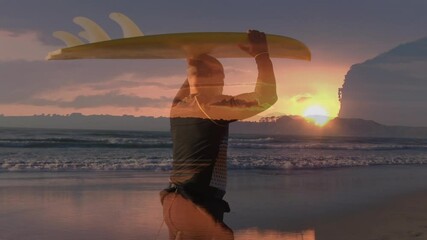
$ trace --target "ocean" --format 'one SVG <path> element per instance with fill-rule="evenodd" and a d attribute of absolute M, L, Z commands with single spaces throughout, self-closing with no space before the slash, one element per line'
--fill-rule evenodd
<path fill-rule="evenodd" d="M 166 132 L 157 132 L 81 130 L 37 129 L 22 129 L 0 128 L 0 171 L 105 171 L 136 170 L 167 171 L 171 169 L 172 155 L 172 143 L 170 133 Z M 229 136 L 228 163 L 228 168 L 232 170 L 249 169 L 254 170 L 279 170 L 328 168 L 361 166 L 427 164 L 427 139 L 347 137 L 262 135 L 241 135 Z"/>
<path fill-rule="evenodd" d="M 172 144 L 169 132 L 149 132 L 35 129 L 8 129 L 2 128 L 0 134 L 0 239 L 8 240 L 103 239 L 107 240 L 122 239 L 168 239 L 168 229 L 163 220 L 163 209 L 160 203 L 159 191 L 167 186 L 172 160 Z M 348 224 L 344 221 L 365 212 L 374 212 L 389 201 L 416 193 L 425 193 L 427 188 L 427 139 L 386 139 L 374 138 L 231 135 L 229 139 L 228 166 L 230 168 L 225 199 L 231 206 L 231 212 L 225 215 L 225 223 L 234 231 L 235 239 L 280 239 L 293 240 L 368 239 L 351 237 L 362 231 L 353 223 Z M 386 224 L 391 219 L 377 221 L 368 216 L 361 222 L 370 222 L 374 230 Z M 400 211 L 391 213 L 395 220 L 418 212 L 410 210 Z M 411 223 L 415 228 L 425 226 L 421 217 L 418 223 Z M 344 222 L 345 228 L 335 228 L 336 222 Z M 369 239 L 384 239 L 373 236 Z"/>

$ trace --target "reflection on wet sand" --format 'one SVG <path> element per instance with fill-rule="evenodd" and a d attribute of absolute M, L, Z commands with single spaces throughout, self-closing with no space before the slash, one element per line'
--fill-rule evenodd
<path fill-rule="evenodd" d="M 106 173 L 89 173 L 28 173 L 16 174 L 16 177 L 7 177 L 14 174 L 5 174 L 4 178 L 0 180 L 0 239 L 29 240 L 86 240 L 101 239 L 106 240 L 125 239 L 154 239 L 155 234 L 159 227 L 162 220 L 159 207 L 158 191 L 145 189 L 149 186 L 153 189 L 157 188 L 156 182 L 163 182 L 164 178 L 153 178 L 146 174 L 140 174 L 134 177 L 130 174 L 122 173 L 116 176 Z M 165 233 L 158 239 L 167 239 Z"/>
<path fill-rule="evenodd" d="M 185 198 L 180 193 L 166 193 L 162 198 L 164 219 L 169 231 L 169 239 L 183 240 L 185 239 L 192 240 L 213 239 L 230 240 L 234 239 L 232 230 L 222 222 L 222 216 L 213 216 L 214 212 L 210 209 L 213 206 L 218 206 L 207 203 L 203 206 L 197 205 Z"/>
<path fill-rule="evenodd" d="M 232 229 L 227 226 L 223 221 L 223 216 L 215 216 L 216 211 L 211 207 L 219 205 L 213 205 L 208 202 L 201 202 L 196 204 L 181 194 L 176 192 L 163 192 L 161 194 L 161 199 L 163 207 L 163 217 L 168 229 L 170 240 L 208 240 L 212 239 L 231 240 L 235 239 L 239 240 L 315 240 L 315 231 L 311 229 L 300 232 L 284 232 L 272 230 L 263 230 L 253 229 L 239 230 L 234 233 Z"/>
<path fill-rule="evenodd" d="M 315 232 L 313 229 L 307 230 L 300 232 L 283 232 L 271 230 L 264 231 L 256 229 L 249 229 L 245 230 L 239 231 L 235 233 L 235 239 L 238 240 L 315 240 Z"/>

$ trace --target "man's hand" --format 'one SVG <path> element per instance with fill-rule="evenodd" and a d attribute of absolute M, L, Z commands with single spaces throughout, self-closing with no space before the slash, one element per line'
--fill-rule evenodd
<path fill-rule="evenodd" d="M 249 44 L 247 45 L 239 45 L 239 47 L 250 55 L 254 57 L 256 57 L 261 54 L 268 54 L 268 47 L 265 33 L 264 32 L 260 32 L 256 30 L 249 30 L 248 33 L 248 38 Z"/>

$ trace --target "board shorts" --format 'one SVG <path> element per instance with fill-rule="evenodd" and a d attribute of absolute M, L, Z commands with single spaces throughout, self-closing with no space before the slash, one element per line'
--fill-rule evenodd
<path fill-rule="evenodd" d="M 218 239 L 234 239 L 233 232 L 223 221 L 224 212 L 230 212 L 230 209 L 227 202 L 221 199 L 215 198 L 207 199 L 197 198 L 197 196 L 192 196 L 186 192 L 179 188 L 171 187 L 160 192 L 160 198 L 163 208 L 163 214 L 164 220 L 169 230 L 169 235 L 170 239 L 209 239 L 213 238 Z"/>

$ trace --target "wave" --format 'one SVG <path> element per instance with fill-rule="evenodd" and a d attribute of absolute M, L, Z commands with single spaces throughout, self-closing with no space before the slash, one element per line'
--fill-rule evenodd
<path fill-rule="evenodd" d="M 65 138 L 18 138 L 14 139 L 10 138 L 4 139 L 0 139 L 0 148 L 125 148 L 172 148 L 172 142 L 170 138 L 103 138 Z M 269 137 L 265 138 L 243 139 L 231 138 L 229 142 L 229 148 L 242 149 L 284 149 L 317 150 L 352 150 L 375 151 L 408 150 L 427 150 L 427 144 L 406 144 L 384 143 L 375 144 L 365 143 L 320 143 L 294 142 L 288 143 Z"/>
<path fill-rule="evenodd" d="M 260 157 L 248 155 L 234 156 L 230 156 L 228 160 L 228 169 L 237 170 L 251 169 L 266 170 L 314 169 L 363 166 L 392 165 L 427 164 L 427 153 L 415 155 L 404 154 L 378 155 L 356 155 L 338 156 L 311 154 L 312 155 L 295 155 L 284 157 L 277 156 L 273 157 Z M 0 170 L 5 171 L 103 171 L 126 170 L 140 170 L 163 171 L 168 171 L 172 170 L 172 157 L 142 157 L 144 158 L 118 159 L 67 159 L 43 160 L 31 159 L 21 160 L 17 159 L 13 160 L 0 160 Z"/>
<path fill-rule="evenodd" d="M 0 139 L 0 147 L 9 148 L 171 148 L 173 143 L 169 140 L 157 139 L 86 139 L 64 138 L 54 138 L 34 139 L 28 138 L 30 139 Z"/>
<path fill-rule="evenodd" d="M 268 137 L 254 138 L 236 138 L 230 137 L 229 140 L 229 142 L 253 142 L 264 143 L 268 143 L 281 142 L 272 137 Z"/>
<path fill-rule="evenodd" d="M 244 149 L 288 149 L 325 150 L 363 150 L 372 151 L 395 150 L 427 150 L 427 145 L 410 145 L 388 144 L 357 144 L 359 145 L 351 144 L 298 144 L 267 144 L 245 143 L 231 143 L 230 146 L 231 148 Z"/>
<path fill-rule="evenodd" d="M 0 171 L 86 171 L 99 171 L 132 170 L 172 171 L 172 159 L 156 162 L 132 161 L 86 161 L 82 162 L 74 161 L 63 161 L 45 162 L 37 161 L 33 162 L 15 161 L 8 161 L 0 162 Z M 427 164 L 427 159 L 389 159 L 387 160 L 379 158 L 377 159 L 348 159 L 342 160 L 314 159 L 274 161 L 264 161 L 260 160 L 252 161 L 241 161 L 231 160 L 227 169 L 234 170 L 280 170 L 303 169 L 319 169 L 345 167 L 365 166 L 386 165 L 400 165 L 423 164 Z"/>

